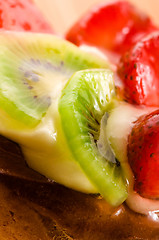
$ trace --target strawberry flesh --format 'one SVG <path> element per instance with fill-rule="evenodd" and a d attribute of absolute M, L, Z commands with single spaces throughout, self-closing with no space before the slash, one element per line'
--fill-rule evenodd
<path fill-rule="evenodd" d="M 124 53 L 128 49 L 135 43 L 145 35 L 150 32 L 156 28 L 151 21 L 149 17 L 141 12 L 129 3 L 125 1 L 113 1 L 113 2 L 100 5 L 94 8 L 81 18 L 69 31 L 66 35 L 66 39 L 74 43 L 78 46 L 84 44 L 91 45 L 120 54 Z"/>
<path fill-rule="evenodd" d="M 153 199 L 159 199 L 159 143 L 159 109 L 149 114 L 141 117 L 135 122 L 133 127 L 131 133 L 128 138 L 128 145 L 127 149 L 128 159 L 130 166 L 134 174 L 135 179 L 134 186 L 134 190 L 138 193 L 143 197 Z"/>
<path fill-rule="evenodd" d="M 51 26 L 44 18 L 40 11 L 31 0 L 0 0 L 0 28 L 5 30 L 22 31 L 40 32 L 43 33 L 53 33 L 53 30 Z"/>
<path fill-rule="evenodd" d="M 131 103 L 137 104 L 141 104 L 149 106 L 159 106 L 159 67 L 158 69 L 159 63 L 159 31 L 155 31 L 143 39 L 139 42 L 127 52 L 123 55 L 118 66 L 118 71 L 117 69 L 118 74 L 122 81 L 124 85 L 124 99 Z"/>

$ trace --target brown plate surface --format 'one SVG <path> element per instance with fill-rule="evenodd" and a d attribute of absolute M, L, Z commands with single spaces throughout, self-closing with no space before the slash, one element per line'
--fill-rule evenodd
<path fill-rule="evenodd" d="M 0 240 L 54 240 L 82 240 L 133 239 L 159 239 L 159 223 L 151 221 L 146 217 L 135 213 L 128 209 L 126 204 L 114 209 L 107 205 L 105 201 L 98 196 L 83 194 L 66 188 L 53 182 L 52 183 L 42 176 L 27 167 L 24 160 L 19 147 L 14 143 L 0 136 Z"/>

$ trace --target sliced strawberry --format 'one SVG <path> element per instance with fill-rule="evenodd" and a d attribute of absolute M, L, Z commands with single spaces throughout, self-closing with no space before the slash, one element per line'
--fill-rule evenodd
<path fill-rule="evenodd" d="M 131 133 L 128 138 L 128 160 L 133 172 L 135 177 L 134 190 L 142 196 L 146 198 L 155 199 L 159 199 L 159 109 L 150 114 L 140 117 L 135 123 Z"/>
<path fill-rule="evenodd" d="M 120 61 L 118 68 L 118 73 L 124 84 L 124 97 L 128 102 L 138 104 L 143 104 L 149 106 L 159 106 L 159 48 L 159 31 L 152 33 L 143 39 L 139 42 L 129 51 L 124 54 Z"/>
<path fill-rule="evenodd" d="M 152 23 L 149 17 L 141 12 L 129 3 L 125 1 L 113 1 L 113 2 L 102 4 L 104 5 L 99 5 L 94 8 L 85 14 L 69 31 L 66 35 L 66 39 L 78 45 L 86 44 L 91 45 L 109 50 L 118 53 L 123 53 L 146 34 L 157 28 L 152 24 Z"/>
<path fill-rule="evenodd" d="M 53 33 L 53 30 L 51 26 L 44 18 L 40 11 L 31 0 L 0 0 L 0 27 L 1 29 L 10 30 L 23 31 L 40 32 Z"/>

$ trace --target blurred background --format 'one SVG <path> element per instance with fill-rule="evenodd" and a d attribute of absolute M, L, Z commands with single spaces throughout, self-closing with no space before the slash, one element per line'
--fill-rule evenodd
<path fill-rule="evenodd" d="M 47 20 L 49 20 L 58 34 L 62 34 L 66 32 L 79 17 L 84 13 L 92 6 L 100 3 L 105 2 L 112 1 L 110 0 L 59 0 L 34 0 L 44 14 Z M 153 19 L 153 20 L 159 24 L 159 0 L 128 0 L 133 3 L 145 12 L 149 14 Z"/>

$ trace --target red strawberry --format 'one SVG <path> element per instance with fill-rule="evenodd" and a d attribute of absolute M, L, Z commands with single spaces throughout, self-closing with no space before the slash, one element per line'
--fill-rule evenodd
<path fill-rule="evenodd" d="M 146 198 L 155 199 L 159 199 L 159 109 L 149 114 L 141 117 L 136 121 L 130 134 L 128 138 L 128 160 L 133 172 L 135 177 L 134 190 L 142 196 Z"/>
<path fill-rule="evenodd" d="M 39 10 L 34 4 L 31 0 L 0 0 L 0 27 L 1 29 L 10 30 L 23 31 L 40 32 L 53 33 L 53 30 L 51 26 L 47 22 Z"/>
<path fill-rule="evenodd" d="M 124 84 L 124 97 L 127 101 L 131 103 L 142 104 L 150 106 L 159 106 L 159 48 L 159 31 L 152 33 L 145 38 L 138 42 L 134 47 L 124 54 L 120 61 L 118 68 L 118 73 Z"/>
<path fill-rule="evenodd" d="M 86 44 L 91 45 L 116 52 L 117 53 L 122 53 L 129 48 L 146 34 L 150 32 L 155 29 L 156 29 L 152 23 L 149 17 L 141 12 L 129 3 L 125 1 L 115 1 L 97 6 L 84 15 L 70 30 L 66 35 L 66 39 L 78 45 Z"/>

